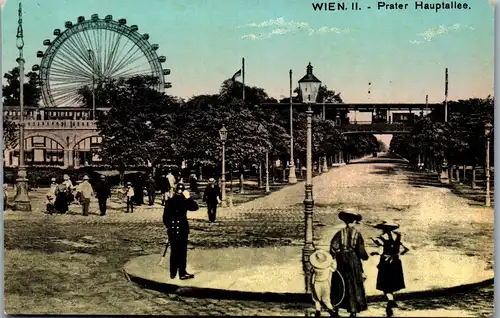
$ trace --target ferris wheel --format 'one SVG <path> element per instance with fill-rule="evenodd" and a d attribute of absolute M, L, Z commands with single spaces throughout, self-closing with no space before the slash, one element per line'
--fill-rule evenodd
<path fill-rule="evenodd" d="M 69 21 L 65 22 L 65 30 L 55 29 L 53 34 L 57 37 L 53 40 L 47 39 L 43 41 L 43 45 L 48 47 L 45 52 L 37 51 L 37 57 L 41 59 L 40 64 L 33 65 L 32 70 L 39 73 L 39 77 L 42 95 L 45 106 L 63 106 L 68 107 L 82 105 L 83 101 L 77 90 L 85 86 L 92 87 L 97 83 L 106 83 L 113 79 L 126 78 L 141 75 L 152 75 L 158 78 L 159 84 L 154 88 L 159 91 L 171 87 L 171 83 L 165 81 L 164 76 L 170 74 L 170 69 L 163 69 L 162 65 L 166 60 L 166 56 L 158 56 L 156 52 L 159 48 L 159 44 L 149 44 L 149 34 L 139 34 L 137 25 L 127 26 L 127 20 L 122 18 L 115 22 L 110 14 L 101 19 L 94 13 L 89 21 L 82 16 L 78 17 L 76 25 Z"/>

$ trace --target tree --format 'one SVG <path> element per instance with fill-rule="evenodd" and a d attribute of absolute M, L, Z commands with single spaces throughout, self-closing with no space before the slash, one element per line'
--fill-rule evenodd
<path fill-rule="evenodd" d="M 18 138 L 18 133 L 17 135 L 18 130 L 15 123 L 11 121 L 4 117 L 3 120 L 3 137 L 4 149 L 13 147 L 17 144 Z"/>
<path fill-rule="evenodd" d="M 4 85 L 2 88 L 3 99 L 4 105 L 13 106 L 19 106 L 20 104 L 19 98 L 20 94 L 20 71 L 19 67 L 14 67 L 12 70 L 4 74 L 4 77 L 7 81 L 7 85 Z M 24 105 L 31 106 L 37 106 L 40 100 L 41 96 L 40 89 L 38 83 L 38 74 L 34 72 L 28 72 L 24 77 L 28 79 L 28 83 L 24 83 L 23 87 L 24 89 L 23 95 L 24 99 Z"/>
<path fill-rule="evenodd" d="M 122 174 L 128 166 L 151 164 L 154 168 L 162 159 L 176 154 L 175 139 L 175 133 L 176 127 L 172 126 L 173 118 L 172 109 L 176 107 L 176 100 L 157 91 L 153 87 L 157 80 L 149 76 L 137 76 L 131 78 L 112 81 L 102 87 L 103 104 L 111 108 L 108 114 L 99 118 L 97 122 L 98 130 L 103 139 L 101 149 L 98 150 L 98 154 L 112 165 L 117 166 Z M 83 100 L 89 99 L 84 88 L 79 91 Z"/>

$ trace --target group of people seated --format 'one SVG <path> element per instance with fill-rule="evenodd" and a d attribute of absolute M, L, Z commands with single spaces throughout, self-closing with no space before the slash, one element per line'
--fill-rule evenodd
<path fill-rule="evenodd" d="M 46 196 L 47 200 L 46 205 L 48 214 L 63 214 L 67 213 L 69 209 L 69 205 L 74 202 L 78 202 L 81 196 L 79 194 L 77 187 L 73 185 L 71 180 L 69 176 L 65 174 L 63 177 L 63 181 L 58 185 L 56 178 L 51 178 L 51 185 L 49 190 Z"/>

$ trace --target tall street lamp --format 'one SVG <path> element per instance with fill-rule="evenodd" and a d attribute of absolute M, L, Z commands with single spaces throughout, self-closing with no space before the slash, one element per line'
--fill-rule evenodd
<path fill-rule="evenodd" d="M 493 127 L 491 123 L 487 122 L 484 127 L 485 134 L 486 140 L 486 192 L 485 203 L 486 207 L 490 207 L 491 205 L 490 190 L 490 140 Z"/>
<path fill-rule="evenodd" d="M 289 172 L 289 176 L 288 180 L 289 184 L 296 184 L 297 180 L 295 171 L 294 156 L 294 149 L 293 128 L 293 106 L 292 91 L 293 93 L 292 86 L 292 70 L 289 71 L 290 83 L 290 159 Z"/>
<path fill-rule="evenodd" d="M 311 266 L 309 262 L 310 255 L 315 251 L 313 240 L 313 214 L 314 204 L 312 188 L 312 118 L 313 112 L 311 108 L 311 103 L 314 103 L 316 100 L 321 81 L 314 76 L 312 72 L 313 70 L 311 63 L 308 64 L 306 74 L 299 82 L 299 87 L 301 91 L 304 102 L 308 104 L 307 117 L 307 149 L 306 174 L 305 197 L 304 203 L 305 223 L 305 237 L 303 251 L 303 267 L 305 279 L 306 293 L 310 293 L 310 280 Z"/>
<path fill-rule="evenodd" d="M 19 146 L 19 160 L 18 173 L 15 202 L 15 210 L 20 211 L 31 211 L 31 206 L 28 193 L 28 182 L 25 164 L 24 149 L 24 66 L 23 49 L 24 45 L 22 21 L 22 7 L 20 1 L 18 12 L 18 26 L 16 38 L 17 38 L 16 45 L 19 50 L 19 57 L 16 61 L 19 63 L 20 81 L 20 110 L 19 133 L 19 138 L 18 142 Z"/>
<path fill-rule="evenodd" d="M 225 143 L 227 139 L 227 130 L 224 125 L 223 125 L 221 129 L 219 131 L 220 138 L 222 143 L 222 173 L 221 182 L 222 202 L 222 207 L 226 207 L 227 206 L 226 197 L 226 186 L 225 175 L 226 177 L 225 168 Z"/>

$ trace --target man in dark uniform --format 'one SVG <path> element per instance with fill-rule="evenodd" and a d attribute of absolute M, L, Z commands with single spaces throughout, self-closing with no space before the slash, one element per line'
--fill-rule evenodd
<path fill-rule="evenodd" d="M 100 216 L 104 216 L 106 214 L 107 202 L 108 197 L 109 199 L 110 193 L 110 188 L 106 181 L 105 180 L 105 176 L 101 174 L 101 179 L 97 185 L 95 190 L 98 201 L 100 213 Z"/>
<path fill-rule="evenodd" d="M 166 201 L 163 216 L 163 222 L 166 227 L 171 249 L 170 262 L 170 276 L 173 280 L 178 272 L 181 280 L 194 278 L 195 276 L 186 272 L 187 254 L 187 247 L 189 231 L 189 226 L 187 218 L 187 211 L 195 211 L 199 209 L 198 205 L 190 196 L 184 185 L 180 183 L 176 187 L 174 196 L 170 199 Z"/>

